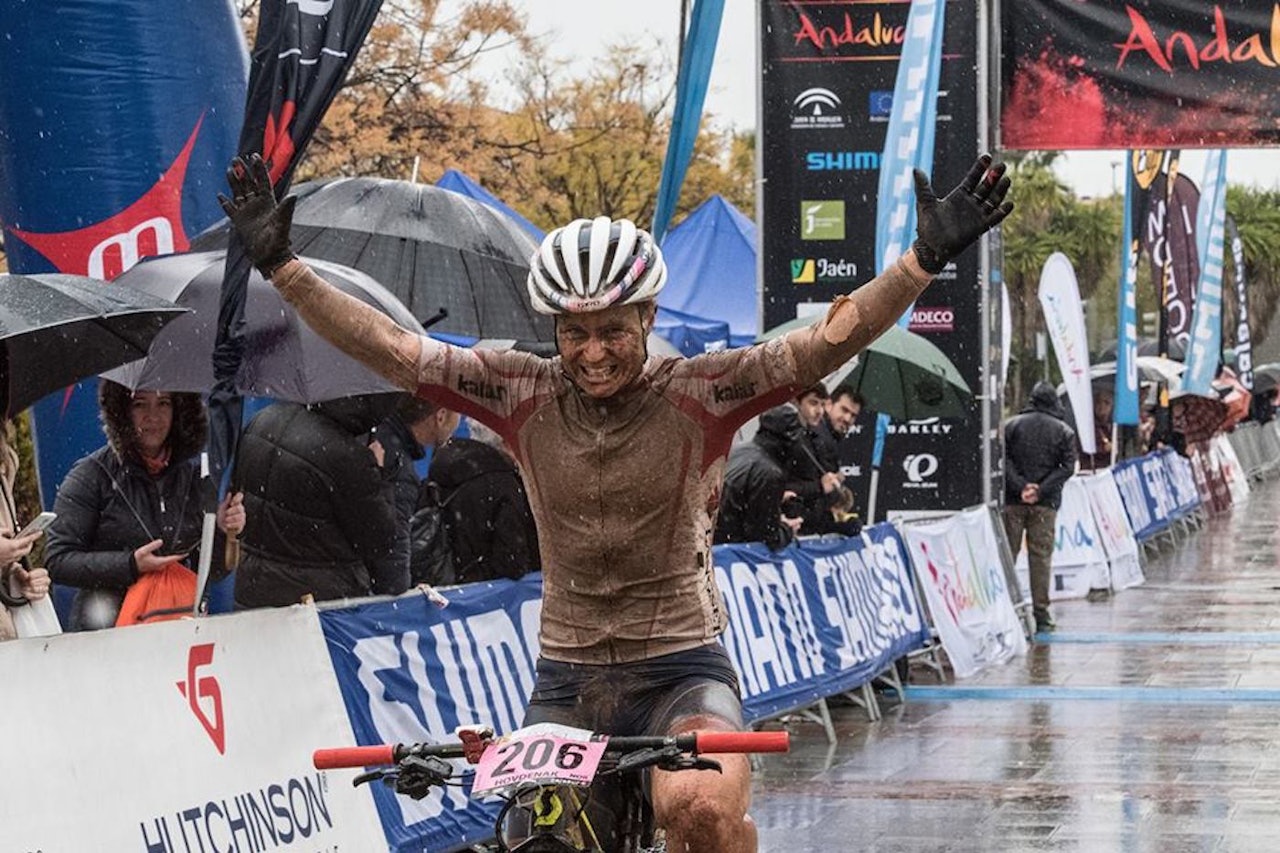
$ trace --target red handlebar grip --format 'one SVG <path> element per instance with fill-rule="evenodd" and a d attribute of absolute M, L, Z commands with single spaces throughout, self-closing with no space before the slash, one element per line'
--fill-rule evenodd
<path fill-rule="evenodd" d="M 785 752 L 789 751 L 789 731 L 743 732 L 699 731 L 696 738 L 696 753 L 746 753 Z"/>
<path fill-rule="evenodd" d="M 313 765 L 317 769 L 357 768 L 374 765 L 389 765 L 395 763 L 394 746 L 389 744 L 382 745 L 319 749 L 313 753 Z"/>

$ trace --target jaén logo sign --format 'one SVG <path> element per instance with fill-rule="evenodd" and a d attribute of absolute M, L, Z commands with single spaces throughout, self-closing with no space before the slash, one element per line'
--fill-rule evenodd
<path fill-rule="evenodd" d="M 176 682 L 177 689 L 187 700 L 192 712 L 203 726 L 220 754 L 225 754 L 225 731 L 220 686 L 215 675 L 197 677 L 197 670 L 212 664 L 214 650 L 214 643 L 191 645 L 188 654 L 186 681 Z M 202 699 L 211 704 L 212 720 L 207 713 Z"/>

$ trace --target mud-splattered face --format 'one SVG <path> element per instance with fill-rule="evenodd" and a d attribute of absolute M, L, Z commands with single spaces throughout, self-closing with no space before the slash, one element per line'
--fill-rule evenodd
<path fill-rule="evenodd" d="M 639 377 L 646 357 L 645 341 L 653 323 L 656 307 L 652 302 L 641 305 L 612 306 L 600 311 L 557 317 L 556 337 L 564 368 L 576 385 L 589 396 L 599 399 L 610 397 Z"/>

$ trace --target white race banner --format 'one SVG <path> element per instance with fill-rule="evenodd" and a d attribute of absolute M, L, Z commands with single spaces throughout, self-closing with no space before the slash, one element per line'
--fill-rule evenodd
<path fill-rule="evenodd" d="M 1068 258 L 1060 252 L 1054 252 L 1046 261 L 1039 283 L 1039 298 L 1065 386 L 1071 403 L 1079 441 L 1084 452 L 1091 454 L 1096 452 L 1092 391 L 1088 350 L 1083 313 L 1076 276 Z"/>
<path fill-rule="evenodd" d="M 951 661 L 957 678 L 972 676 L 984 668 L 1025 653 L 1027 646 L 1022 624 L 1013 607 L 1000 558 L 990 514 L 984 507 L 964 512 L 938 522 L 904 525 L 902 533 L 941 641 Z"/>
<path fill-rule="evenodd" d="M 1141 584 L 1145 581 L 1138 546 L 1112 472 L 1109 470 L 1080 479 L 1087 494 L 1101 544 L 1110 566 L 1111 588 L 1116 591 L 1130 588 Z"/>
<path fill-rule="evenodd" d="M 129 851 L 165 853 L 247 850 L 347 851 L 385 849 L 385 838 L 368 789 L 351 787 L 349 773 L 332 779 L 310 766 L 314 748 L 355 744 L 314 608 L 297 607 L 0 643 L 0 672 L 4 673 L 0 718 L 6 722 L 0 790 L 5 815 L 1 848 L 16 851 Z"/>
<path fill-rule="evenodd" d="M 1222 474 L 1229 488 L 1233 505 L 1238 505 L 1247 499 L 1250 493 L 1247 473 L 1243 468 L 1234 449 L 1225 435 L 1220 433 L 1211 439 L 1210 444 L 1211 452 L 1215 455 Z"/>
<path fill-rule="evenodd" d="M 1086 490 L 1081 481 L 1086 478 L 1075 476 L 1064 484 L 1061 504 L 1055 518 L 1055 544 L 1051 565 L 1050 599 L 1054 600 L 1086 597 L 1091 589 L 1110 589 L 1111 585 L 1107 559 L 1093 516 Z M 1022 547 L 1018 553 L 1016 563 L 1019 580 L 1029 598 L 1029 566 L 1026 548 Z M 1013 548 L 1020 543 L 1010 543 Z"/>

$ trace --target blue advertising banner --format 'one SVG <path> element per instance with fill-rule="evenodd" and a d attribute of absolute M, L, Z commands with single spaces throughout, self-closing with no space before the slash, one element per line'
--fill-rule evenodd
<path fill-rule="evenodd" d="M 1226 150 L 1217 149 L 1208 152 L 1196 221 L 1197 245 L 1201 268 L 1193 309 L 1191 331 L 1186 350 L 1185 369 L 1182 379 L 1184 391 L 1210 396 L 1212 380 L 1216 377 L 1221 360 L 1222 283 L 1224 250 L 1224 228 L 1226 197 Z"/>
<path fill-rule="evenodd" d="M 234 153 L 244 107 L 248 59 L 235 5 L 231 0 L 178 0 L 160 5 L 146 0 L 69 0 L 55 4 L 0 0 L 0 129 L 0 219 L 10 269 L 17 273 L 64 272 L 111 280 L 143 257 L 187 250 L 189 238 L 223 217 L 215 193 L 225 188 L 225 168 Z M 74 460 L 104 443 L 97 417 L 94 379 L 43 400 L 34 407 L 39 477 L 46 506 Z"/>
<path fill-rule="evenodd" d="M 1119 462 L 1111 469 L 1136 539 L 1141 542 L 1166 529 L 1177 514 L 1179 504 L 1163 458 L 1158 452 Z"/>
<path fill-rule="evenodd" d="M 1174 508 L 1172 518 L 1180 518 L 1199 508 L 1202 500 L 1197 489 L 1190 460 L 1181 456 L 1171 449 L 1165 448 L 1157 452 L 1165 467 L 1173 498 Z"/>
<path fill-rule="evenodd" d="M 899 534 L 890 525 L 878 525 L 859 538 L 806 543 L 773 554 L 762 546 L 716 547 L 715 568 L 731 620 L 722 640 L 739 672 L 746 719 L 755 721 L 861 685 L 928 639 L 928 629 L 915 594 L 908 558 Z M 518 727 L 534 683 L 542 576 L 531 575 L 523 579 L 470 585 L 446 591 L 449 604 L 441 609 L 417 597 L 322 611 L 321 624 L 357 743 L 368 744 L 447 739 L 459 725 L 489 725 L 501 734 Z M 451 849 L 488 838 L 499 804 L 469 801 L 469 782 L 414 802 L 378 785 L 372 793 L 391 850 Z"/>
<path fill-rule="evenodd" d="M 717 546 L 715 568 L 718 582 L 726 598 L 731 622 L 722 639 L 739 672 L 747 720 L 761 719 L 810 704 L 828 695 L 855 689 L 884 670 L 897 658 L 924 645 L 929 633 L 915 593 L 908 559 L 900 535 L 888 524 L 871 527 L 865 541 L 854 539 L 809 542 L 772 553 L 764 545 Z"/>

